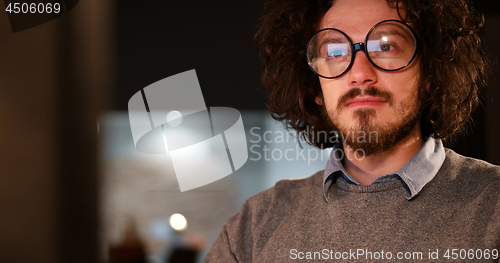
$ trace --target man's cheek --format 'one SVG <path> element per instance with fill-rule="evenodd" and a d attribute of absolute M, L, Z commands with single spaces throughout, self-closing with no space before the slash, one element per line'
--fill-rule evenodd
<path fill-rule="evenodd" d="M 336 109 L 337 107 L 339 96 L 336 94 L 327 94 L 325 95 L 324 96 L 324 101 L 325 105 L 329 110 Z"/>

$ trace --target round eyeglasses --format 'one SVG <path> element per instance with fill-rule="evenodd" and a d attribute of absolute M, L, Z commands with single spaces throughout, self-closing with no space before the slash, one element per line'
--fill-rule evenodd
<path fill-rule="evenodd" d="M 415 33 L 410 26 L 398 20 L 386 20 L 378 23 L 370 29 L 365 39 L 364 43 L 357 43 L 353 44 L 347 35 L 343 32 L 337 29 L 331 28 L 326 28 L 319 31 L 309 40 L 306 50 L 307 62 L 314 73 L 321 77 L 330 79 L 340 77 L 351 68 L 358 50 L 364 52 L 371 64 L 382 70 L 389 71 L 394 71 L 402 69 L 406 67 L 412 62 L 416 55 L 417 51 L 417 38 Z"/>

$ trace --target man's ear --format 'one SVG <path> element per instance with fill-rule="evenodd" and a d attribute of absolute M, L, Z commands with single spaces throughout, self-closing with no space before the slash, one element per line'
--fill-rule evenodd
<path fill-rule="evenodd" d="M 324 100 L 322 94 L 321 94 L 317 96 L 316 95 L 315 102 L 316 104 L 322 106 L 324 105 Z"/>

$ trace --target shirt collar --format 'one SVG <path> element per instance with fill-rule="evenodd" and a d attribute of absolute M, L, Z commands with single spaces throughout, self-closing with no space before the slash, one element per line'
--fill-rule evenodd
<path fill-rule="evenodd" d="M 392 174 L 384 175 L 374 180 L 374 184 L 377 181 L 385 181 L 383 180 L 379 180 L 379 178 L 386 177 L 394 174 L 400 177 L 407 187 L 409 191 L 410 195 L 406 197 L 409 200 L 415 198 L 422 190 L 435 176 L 443 164 L 445 157 L 445 152 L 444 147 L 440 139 L 436 139 L 431 136 L 429 137 L 419 151 L 401 168 Z M 342 161 L 344 154 L 342 143 L 338 142 L 333 148 L 324 171 L 323 182 L 323 191 L 326 202 L 328 202 L 328 192 L 333 182 L 334 178 L 333 174 L 340 171 L 344 176 L 345 179 L 351 183 L 361 185 L 357 180 L 348 173 L 343 166 Z"/>

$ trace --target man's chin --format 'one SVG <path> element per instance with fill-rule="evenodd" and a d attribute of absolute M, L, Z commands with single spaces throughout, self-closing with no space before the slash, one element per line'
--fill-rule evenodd
<path fill-rule="evenodd" d="M 361 154 L 366 157 L 380 153 L 384 150 L 383 143 L 381 143 L 380 138 L 381 131 L 377 129 L 366 129 L 365 127 L 370 126 L 366 124 L 353 124 L 357 128 L 341 131 L 340 132 L 341 138 L 343 143 L 347 146 L 354 152 Z"/>
<path fill-rule="evenodd" d="M 382 147 L 377 143 L 367 143 L 345 142 L 346 146 L 350 148 L 350 152 L 351 151 L 358 155 L 356 158 L 361 159 L 379 154 L 387 150 Z"/>
<path fill-rule="evenodd" d="M 415 126 L 418 125 L 418 118 L 413 118 L 402 124 L 392 124 L 384 127 L 379 125 L 373 125 L 372 122 L 361 122 L 356 125 L 350 129 L 345 129 L 347 130 L 340 129 L 341 138 L 346 145 L 358 154 L 360 154 L 366 157 L 390 151 L 394 148 L 406 138 L 408 137 Z"/>

